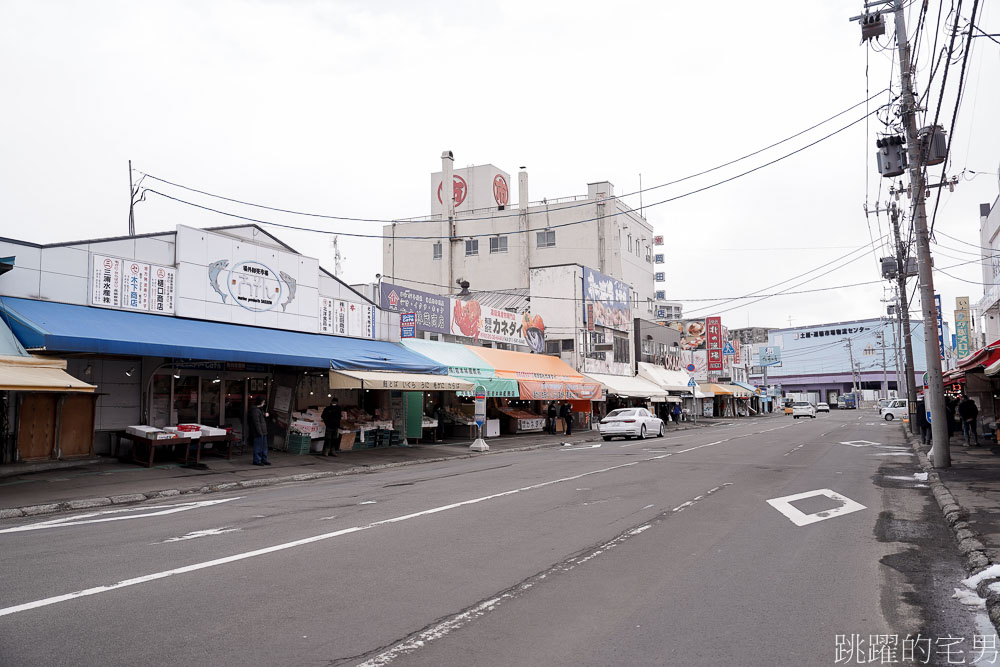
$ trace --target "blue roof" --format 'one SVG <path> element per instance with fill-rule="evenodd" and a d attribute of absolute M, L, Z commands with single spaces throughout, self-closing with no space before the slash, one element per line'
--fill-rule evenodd
<path fill-rule="evenodd" d="M 756 393 L 756 388 L 752 385 L 742 382 L 738 381 L 734 381 L 730 383 L 739 386 L 749 391 Z"/>
<path fill-rule="evenodd" d="M 241 362 L 340 370 L 372 370 L 447 375 L 446 366 L 395 343 L 279 330 L 9 297 L 0 297 L 0 308 L 15 335 L 26 348 L 65 353 L 69 352 Z"/>

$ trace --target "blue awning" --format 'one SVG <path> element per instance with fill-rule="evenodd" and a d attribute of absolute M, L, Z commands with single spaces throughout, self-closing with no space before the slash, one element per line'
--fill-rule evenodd
<path fill-rule="evenodd" d="M 738 381 L 734 381 L 731 383 L 742 388 L 752 392 L 756 397 L 756 388 L 752 385 L 742 382 Z"/>
<path fill-rule="evenodd" d="M 181 359 L 242 362 L 340 370 L 370 370 L 447 375 L 447 367 L 395 343 L 270 329 L 8 297 L 0 297 L 0 308 L 16 337 L 28 349 L 63 353 L 74 352 L 134 356 L 154 356 Z"/>

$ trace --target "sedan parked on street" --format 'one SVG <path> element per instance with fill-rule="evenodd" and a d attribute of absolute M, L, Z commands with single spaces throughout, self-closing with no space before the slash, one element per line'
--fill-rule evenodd
<path fill-rule="evenodd" d="M 623 408 L 614 410 L 601 420 L 598 425 L 599 432 L 605 441 L 609 441 L 614 437 L 623 437 L 628 440 L 633 437 L 644 438 L 653 435 L 657 437 L 662 437 L 664 433 L 664 425 L 662 420 L 656 417 L 644 408 Z"/>

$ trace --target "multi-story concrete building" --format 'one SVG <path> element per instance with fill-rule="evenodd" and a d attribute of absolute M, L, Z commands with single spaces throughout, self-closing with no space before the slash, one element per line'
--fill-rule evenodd
<path fill-rule="evenodd" d="M 454 169 L 451 151 L 442 154 L 442 171 L 431 175 L 432 214 L 426 218 L 400 221 L 383 227 L 383 281 L 444 295 L 453 295 L 461 289 L 459 283 L 466 280 L 474 292 L 530 288 L 530 270 L 547 266 L 577 265 L 587 267 L 628 285 L 630 306 L 636 315 L 654 316 L 654 265 L 653 226 L 638 212 L 616 198 L 613 185 L 605 180 L 588 184 L 586 195 L 529 202 L 528 173 L 523 168 L 518 175 L 518 200 L 515 206 L 510 199 L 510 174 L 490 164 Z M 452 198 L 443 195 L 445 182 L 452 182 Z"/>
<path fill-rule="evenodd" d="M 983 337 L 974 344 L 973 348 L 985 346 L 1000 339 L 1000 204 L 1000 197 L 992 205 L 984 203 L 980 205 L 980 245 L 983 253 L 982 270 L 984 289 L 984 295 L 975 306 L 975 312 L 981 318 Z"/>

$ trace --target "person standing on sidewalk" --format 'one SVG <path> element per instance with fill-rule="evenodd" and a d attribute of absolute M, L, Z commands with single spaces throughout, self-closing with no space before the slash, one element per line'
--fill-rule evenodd
<path fill-rule="evenodd" d="M 927 445 L 931 438 L 931 426 L 927 419 L 926 410 L 926 405 L 922 396 L 917 402 L 916 407 L 916 418 L 918 427 L 920 432 L 921 442 L 923 445 Z"/>
<path fill-rule="evenodd" d="M 547 407 L 546 413 L 547 425 L 547 431 L 552 435 L 556 435 L 556 423 L 557 411 L 554 402 L 550 401 Z"/>
<path fill-rule="evenodd" d="M 572 426 L 573 412 L 569 402 L 564 402 L 560 409 L 560 416 L 564 419 L 565 425 L 565 435 L 570 436 L 572 433 Z"/>
<path fill-rule="evenodd" d="M 329 405 L 322 411 L 321 418 L 325 426 L 324 444 L 323 455 L 336 457 L 340 447 L 341 438 L 339 432 L 342 416 L 342 410 L 339 405 L 337 397 L 332 397 Z"/>
<path fill-rule="evenodd" d="M 975 446 L 980 446 L 977 427 L 978 407 L 974 401 L 969 397 L 965 395 L 959 404 L 958 409 L 959 416 L 962 424 L 965 441 L 967 446 L 971 445 L 971 439 L 975 440 Z"/>
<path fill-rule="evenodd" d="M 680 403 L 674 403 L 671 412 L 671 417 L 674 424 L 676 425 L 679 423 L 681 412 Z"/>
<path fill-rule="evenodd" d="M 266 420 L 267 414 L 264 410 L 264 406 L 266 401 L 266 397 L 261 397 L 255 404 L 251 406 L 248 413 L 249 429 L 253 445 L 253 465 L 272 465 L 268 460 L 267 435 L 267 425 Z"/>

